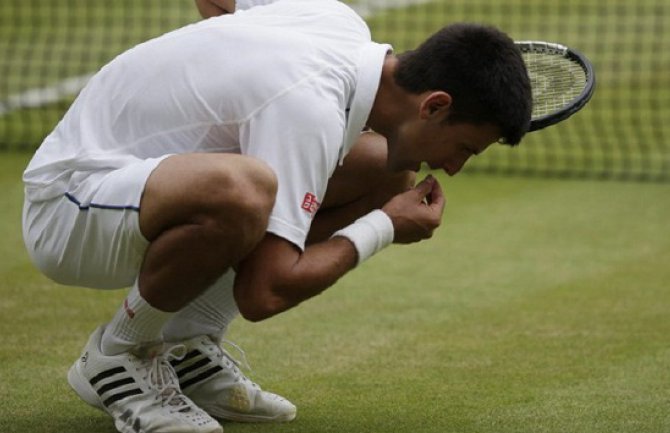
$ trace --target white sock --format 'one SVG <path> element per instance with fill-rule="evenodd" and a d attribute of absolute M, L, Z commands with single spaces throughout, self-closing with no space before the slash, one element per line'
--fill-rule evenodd
<path fill-rule="evenodd" d="M 229 324 L 240 314 L 233 296 L 233 287 L 235 272 L 231 269 L 221 277 L 209 288 L 198 297 L 177 313 L 164 325 L 162 333 L 164 340 L 168 342 L 178 342 L 202 335 L 208 335 L 220 340 L 227 330 Z"/>
<path fill-rule="evenodd" d="M 106 327 L 101 340 L 101 350 L 103 354 L 110 356 L 126 352 L 138 346 L 154 343 L 161 341 L 161 329 L 174 313 L 161 311 L 153 307 L 140 296 L 137 282 L 136 282 L 112 320 Z"/>

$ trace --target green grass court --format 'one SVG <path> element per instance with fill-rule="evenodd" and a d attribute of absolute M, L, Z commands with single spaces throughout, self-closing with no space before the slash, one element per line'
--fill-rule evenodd
<path fill-rule="evenodd" d="M 448 201 L 444 225 L 430 241 L 411 246 L 393 246 L 351 273 L 326 293 L 285 314 L 258 324 L 237 321 L 228 337 L 245 349 L 253 369 L 252 380 L 291 399 L 298 407 L 298 419 L 286 425 L 224 424 L 227 433 L 261 432 L 322 433 L 670 433 L 670 183 L 569 180 L 493 176 L 465 173 L 449 180 L 440 174 Z M 670 11 L 655 0 L 625 1 L 567 0 L 439 1 L 376 12 L 367 18 L 376 40 L 392 42 L 399 52 L 412 47 L 424 36 L 449 21 L 482 21 L 498 25 L 516 38 L 554 40 L 580 48 L 595 62 L 599 84 L 590 106 L 569 121 L 525 140 L 518 149 L 497 148 L 470 163 L 481 172 L 491 165 L 554 173 L 627 173 L 669 180 L 670 92 L 670 39 L 658 37 L 670 24 Z M 0 153 L 0 378 L 0 433 L 115 433 L 110 417 L 85 405 L 68 387 L 65 374 L 94 328 L 112 315 L 126 293 L 57 286 L 39 274 L 29 261 L 21 239 L 22 173 L 30 154 L 5 152 Z M 121 0 L 88 10 L 83 2 L 10 0 L 0 5 L 0 53 L 0 72 L 11 71 L 0 90 L 0 103 L 15 93 L 93 71 L 122 49 L 197 17 L 191 0 Z M 18 109 L 0 116 L 0 136 L 9 148 L 41 138 L 69 104 L 66 99 L 39 109 Z"/>
<path fill-rule="evenodd" d="M 245 349 L 254 370 L 250 375 L 261 384 L 292 399 L 300 407 L 297 421 L 283 425 L 225 424 L 226 432 L 319 432 L 592 433 L 670 432 L 670 323 L 668 319 L 670 243 L 668 225 L 670 185 L 544 180 L 464 175 L 442 180 L 449 199 L 444 225 L 430 241 L 411 246 L 393 246 L 354 271 L 326 293 L 285 314 L 258 324 L 237 321 L 229 337 Z M 2 260 L 0 264 L 0 402 L 0 432 L 114 433 L 110 418 L 84 404 L 69 390 L 65 375 L 95 325 L 111 316 L 124 296 L 124 291 L 104 292 L 59 286 L 45 279 L 30 265 L 20 237 L 21 172 L 28 156 L 7 154 L 0 158 Z"/>

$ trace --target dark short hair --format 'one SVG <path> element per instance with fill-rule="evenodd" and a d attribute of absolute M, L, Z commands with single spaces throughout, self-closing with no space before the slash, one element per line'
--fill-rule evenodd
<path fill-rule="evenodd" d="M 417 49 L 398 55 L 399 61 L 395 74 L 395 81 L 402 88 L 413 93 L 421 93 L 425 91 L 444 91 L 453 96 L 449 122 L 492 123 L 500 128 L 503 142 L 512 145 L 517 144 L 529 128 L 532 106 L 531 86 L 525 64 L 518 49 L 511 38 L 501 31 L 491 26 L 465 23 L 460 23 L 444 27 L 426 40 Z"/>

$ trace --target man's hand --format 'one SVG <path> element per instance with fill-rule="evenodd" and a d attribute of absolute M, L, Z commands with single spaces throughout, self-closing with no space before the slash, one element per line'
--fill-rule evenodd
<path fill-rule="evenodd" d="M 203 18 L 208 18 L 221 15 L 230 13 L 234 13 L 235 9 L 235 0 L 195 0 L 196 5 L 200 13 Z"/>
<path fill-rule="evenodd" d="M 420 241 L 431 237 L 434 230 L 440 225 L 446 201 L 439 183 L 431 174 L 410 190 L 397 195 L 384 205 L 382 209 L 391 219 L 395 230 L 394 243 L 406 244 Z"/>

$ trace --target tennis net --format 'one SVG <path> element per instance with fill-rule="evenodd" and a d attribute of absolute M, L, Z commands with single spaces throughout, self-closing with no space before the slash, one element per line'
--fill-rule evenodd
<path fill-rule="evenodd" d="M 670 23 L 670 4 L 665 0 L 564 0 L 557 2 L 542 0 L 353 0 L 349 2 L 370 24 L 375 40 L 392 43 L 397 52 L 413 48 L 432 32 L 449 23 L 459 21 L 494 24 L 518 40 L 544 40 L 562 43 L 582 51 L 594 62 L 598 80 L 596 92 L 588 106 L 566 122 L 528 135 L 518 147 L 495 146 L 467 166 L 467 171 L 574 178 L 592 178 L 670 182 L 670 38 L 667 33 Z M 95 0 L 3 0 L 0 4 L 0 150 L 32 151 L 53 128 L 92 73 L 123 50 L 156 35 L 199 19 L 195 6 L 191 0 L 117 0 L 110 2 Z"/>

